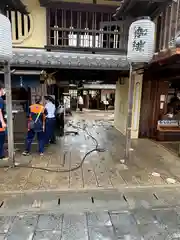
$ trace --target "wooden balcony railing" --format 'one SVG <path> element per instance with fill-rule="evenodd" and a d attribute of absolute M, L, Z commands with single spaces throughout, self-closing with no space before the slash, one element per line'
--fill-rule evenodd
<path fill-rule="evenodd" d="M 119 31 L 116 27 L 113 31 L 107 31 L 103 29 L 97 30 L 82 29 L 66 28 L 60 28 L 55 26 L 55 27 L 50 27 L 48 36 L 49 36 L 47 43 L 47 48 L 52 49 L 64 48 L 65 49 L 78 49 L 96 51 L 103 51 L 107 50 L 114 51 L 118 52 L 121 51 L 125 52 L 127 48 L 128 34 L 126 34 L 126 32 Z"/>
<path fill-rule="evenodd" d="M 176 0 L 178 1 L 172 1 L 172 3 L 166 7 L 166 9 L 159 15 L 155 21 L 157 30 L 156 33 L 156 52 L 161 51 L 159 50 L 167 49 L 170 47 L 174 47 L 175 45 L 175 40 L 174 42 L 175 37 L 180 31 L 180 0 Z"/>

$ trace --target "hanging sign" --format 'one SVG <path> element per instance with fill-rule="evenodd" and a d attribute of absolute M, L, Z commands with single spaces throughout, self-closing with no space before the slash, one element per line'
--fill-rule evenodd
<path fill-rule="evenodd" d="M 141 19 L 136 21 L 132 23 L 129 29 L 128 49 L 127 57 L 130 62 L 133 63 L 147 63 L 152 60 L 154 54 L 155 44 L 155 24 L 148 18 L 144 19 Z"/>
<path fill-rule="evenodd" d="M 11 25 L 11 24 L 8 18 L 2 14 L 0 12 L 0 62 L 9 61 L 11 60 L 13 56 L 12 45 Z"/>

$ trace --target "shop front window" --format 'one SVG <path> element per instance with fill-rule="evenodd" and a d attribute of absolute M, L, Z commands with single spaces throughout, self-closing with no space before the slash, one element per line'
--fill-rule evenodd
<path fill-rule="evenodd" d="M 77 97 L 77 90 L 72 89 L 68 91 L 70 92 L 69 93 L 71 97 Z"/>

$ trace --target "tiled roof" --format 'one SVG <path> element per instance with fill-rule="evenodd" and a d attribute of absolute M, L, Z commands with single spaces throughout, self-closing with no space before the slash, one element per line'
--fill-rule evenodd
<path fill-rule="evenodd" d="M 88 69 L 95 69 L 118 70 L 128 70 L 129 66 L 127 60 L 126 55 L 114 55 L 92 54 L 75 53 L 63 52 L 48 52 L 44 50 L 30 49 L 17 49 L 19 48 L 13 50 L 13 58 L 10 64 L 15 67 L 22 67 L 45 68 L 57 68 Z"/>

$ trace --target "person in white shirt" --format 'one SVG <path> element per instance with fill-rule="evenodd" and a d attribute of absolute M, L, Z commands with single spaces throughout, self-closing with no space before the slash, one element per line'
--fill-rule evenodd
<path fill-rule="evenodd" d="M 82 113 L 82 111 L 84 103 L 82 96 L 79 96 L 78 101 L 79 108 Z"/>
<path fill-rule="evenodd" d="M 105 106 L 105 110 L 108 110 L 109 103 L 108 99 L 106 99 L 103 101 Z"/>
<path fill-rule="evenodd" d="M 45 98 L 46 102 L 45 109 L 47 114 L 46 115 L 45 135 L 45 144 L 49 144 L 50 142 L 55 143 L 55 136 L 54 138 L 55 126 L 56 121 L 55 116 L 55 112 L 56 110 L 55 103 L 54 99 L 50 96 L 46 96 Z"/>
<path fill-rule="evenodd" d="M 64 100 L 65 114 L 68 115 L 72 116 L 71 107 L 70 96 L 68 95 L 69 96 L 64 96 Z"/>

